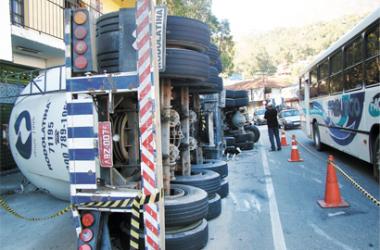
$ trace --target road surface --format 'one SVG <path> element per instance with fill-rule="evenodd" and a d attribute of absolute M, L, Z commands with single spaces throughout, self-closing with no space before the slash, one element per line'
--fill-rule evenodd
<path fill-rule="evenodd" d="M 244 152 L 229 161 L 229 171 L 230 195 L 223 200 L 223 210 L 221 216 L 209 222 L 209 240 L 206 250 L 267 250 L 284 250 L 341 249 L 345 250 L 380 249 L 379 240 L 379 209 L 343 178 L 338 175 L 342 196 L 350 204 L 350 208 L 322 209 L 317 204 L 317 200 L 323 198 L 325 181 L 327 155 L 332 152 L 338 165 L 378 199 L 379 197 L 379 186 L 371 177 L 371 169 L 363 162 L 332 149 L 325 152 L 318 152 L 313 148 L 312 143 L 300 130 L 291 130 L 287 132 L 288 144 L 291 134 L 295 133 L 300 143 L 299 150 L 304 162 L 298 163 L 288 163 L 290 147 L 283 148 L 281 152 L 270 152 L 265 126 L 261 126 L 262 135 L 254 150 Z M 70 214 L 44 222 L 27 222 L 13 217 L 0 210 L 0 249 L 60 249 L 67 250 L 76 248 L 74 224 Z M 68 205 L 41 192 L 29 192 L 31 193 L 7 195 L 6 198 L 10 205 L 22 214 L 30 216 L 40 216 L 52 213 Z"/>

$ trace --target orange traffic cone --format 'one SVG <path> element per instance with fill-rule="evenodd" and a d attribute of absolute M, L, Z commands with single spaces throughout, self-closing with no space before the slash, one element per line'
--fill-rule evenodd
<path fill-rule="evenodd" d="M 300 158 L 299 152 L 297 146 L 296 136 L 294 135 L 292 135 L 292 144 L 291 155 L 290 159 L 287 160 L 290 162 L 301 162 L 304 160 Z"/>
<path fill-rule="evenodd" d="M 281 131 L 281 146 L 288 146 L 286 139 L 286 136 L 285 131 Z"/>
<path fill-rule="evenodd" d="M 326 183 L 325 192 L 325 196 L 324 200 L 319 200 L 317 201 L 319 205 L 323 208 L 330 208 L 347 207 L 350 205 L 349 204 L 341 198 L 340 191 L 337 178 L 335 169 L 332 163 L 333 163 L 333 156 L 329 154 L 327 169 Z"/>

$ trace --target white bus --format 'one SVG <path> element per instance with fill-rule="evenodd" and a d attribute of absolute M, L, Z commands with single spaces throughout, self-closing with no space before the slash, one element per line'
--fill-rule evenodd
<path fill-rule="evenodd" d="M 330 146 L 373 164 L 375 178 L 379 179 L 379 165 L 380 151 L 379 147 L 380 119 L 380 82 L 379 78 L 380 58 L 379 41 L 380 17 L 380 8 L 367 17 L 317 57 L 315 61 L 309 66 L 300 77 L 299 85 L 300 100 L 302 108 L 301 125 L 307 135 L 312 138 L 317 149 L 321 150 L 324 144 Z"/>

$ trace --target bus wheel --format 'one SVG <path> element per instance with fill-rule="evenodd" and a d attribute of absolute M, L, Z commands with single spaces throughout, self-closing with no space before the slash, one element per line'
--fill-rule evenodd
<path fill-rule="evenodd" d="M 314 123 L 313 124 L 313 136 L 314 144 L 316 148 L 318 151 L 322 151 L 323 147 L 320 139 L 320 134 L 317 122 L 316 122 Z"/>
<path fill-rule="evenodd" d="M 378 135 L 373 146 L 373 174 L 378 183 L 379 182 L 380 182 L 380 146 L 380 136 Z"/>

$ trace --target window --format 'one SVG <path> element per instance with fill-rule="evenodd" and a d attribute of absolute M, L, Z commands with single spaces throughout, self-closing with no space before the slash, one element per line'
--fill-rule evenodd
<path fill-rule="evenodd" d="M 365 36 L 366 52 L 365 69 L 366 85 L 371 85 L 378 84 L 380 81 L 379 77 L 380 71 L 380 50 L 379 45 L 380 41 L 379 32 L 380 34 L 379 27 L 379 23 L 376 23 L 374 26 L 370 27 Z"/>
<path fill-rule="evenodd" d="M 317 69 L 316 67 L 312 69 L 310 73 L 311 84 L 310 85 L 310 96 L 311 98 L 316 97 L 317 97 L 318 93 L 318 89 L 317 74 Z"/>
<path fill-rule="evenodd" d="M 328 95 L 329 93 L 328 77 L 329 75 L 329 67 L 328 60 L 325 60 L 319 67 L 319 77 L 318 90 L 318 94 L 321 95 Z"/>
<path fill-rule="evenodd" d="M 339 73 L 331 77 L 330 78 L 330 93 L 338 93 L 343 91 L 343 77 L 342 73 Z"/>
<path fill-rule="evenodd" d="M 366 67 L 366 85 L 371 85 L 380 83 L 380 58 L 379 56 L 375 58 L 366 62 L 365 69 Z"/>
<path fill-rule="evenodd" d="M 344 79 L 345 81 L 344 90 L 349 90 L 356 89 L 361 87 L 364 81 L 363 66 L 362 62 L 363 58 L 362 54 L 362 38 L 358 37 L 345 48 L 345 66 Z"/>
<path fill-rule="evenodd" d="M 361 61 L 362 59 L 362 46 L 361 48 L 362 41 L 361 37 L 357 38 L 351 43 L 351 44 L 346 47 L 345 52 L 345 67 L 348 67 L 353 65 Z"/>
<path fill-rule="evenodd" d="M 343 63 L 343 58 L 341 49 L 339 49 L 339 51 L 333 55 L 330 59 L 331 67 L 331 72 L 329 80 L 329 89 L 331 94 L 338 93 L 343 91 L 343 76 L 342 69 L 343 71 L 343 66 L 342 61 Z"/>
<path fill-rule="evenodd" d="M 17 25 L 19 25 L 23 26 L 24 24 L 24 10 L 23 12 L 24 6 L 24 1 L 22 0 L 12 0 L 10 1 L 11 15 L 11 20 L 12 24 Z"/>
<path fill-rule="evenodd" d="M 342 51 L 340 51 L 333 55 L 330 60 L 331 64 L 331 73 L 332 75 L 337 73 L 341 71 L 342 71 Z"/>

